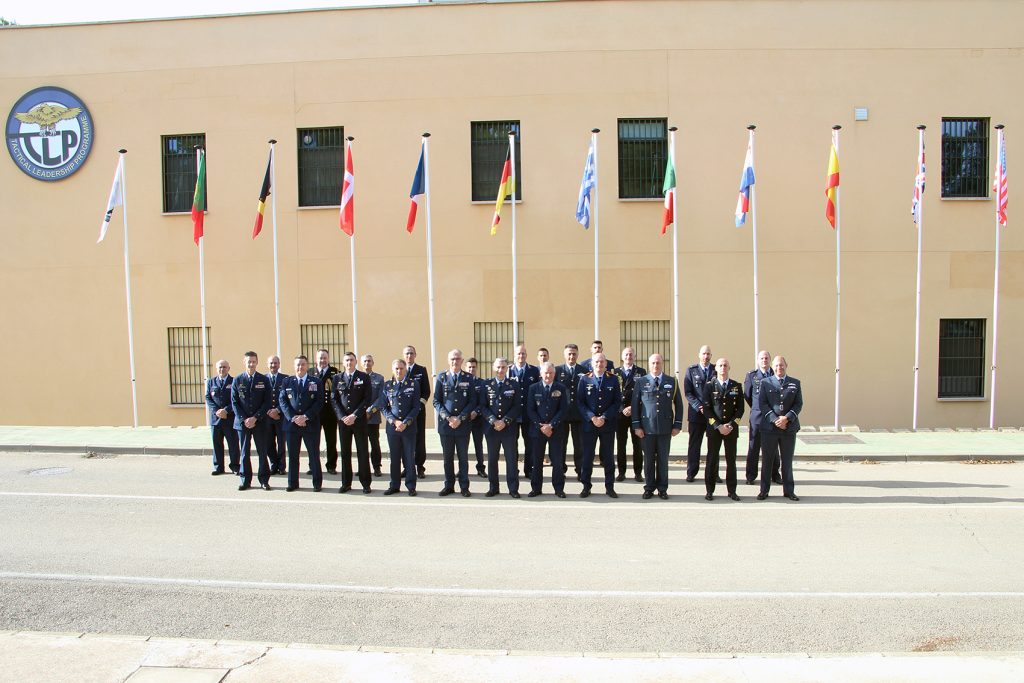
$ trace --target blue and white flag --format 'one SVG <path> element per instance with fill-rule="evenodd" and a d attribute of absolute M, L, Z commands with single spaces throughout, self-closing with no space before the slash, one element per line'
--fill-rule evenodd
<path fill-rule="evenodd" d="M 595 172 L 595 163 L 593 142 L 591 141 L 581 183 L 576 211 L 576 221 L 586 229 L 589 229 L 591 213 L 590 209 L 591 205 L 591 192 L 596 183 Z"/>

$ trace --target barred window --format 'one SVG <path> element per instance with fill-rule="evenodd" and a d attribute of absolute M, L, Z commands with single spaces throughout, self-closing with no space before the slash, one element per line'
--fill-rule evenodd
<path fill-rule="evenodd" d="M 478 377 L 489 378 L 493 376 L 493 362 L 496 357 L 503 357 L 508 359 L 511 365 L 514 357 L 515 343 L 513 336 L 512 322 L 474 322 L 474 355 L 478 360 Z M 520 344 L 524 343 L 524 322 L 518 322 L 518 340 Z"/>
<path fill-rule="evenodd" d="M 670 320 L 620 320 L 620 350 L 628 346 L 634 348 L 636 363 L 639 367 L 647 368 L 649 356 L 656 353 L 662 354 L 663 360 L 663 371 L 671 374 L 671 335 Z"/>
<path fill-rule="evenodd" d="M 985 333 L 986 319 L 940 319 L 939 324 L 938 393 L 938 398 L 984 398 Z"/>
<path fill-rule="evenodd" d="M 297 134 L 298 166 L 297 164 L 299 207 L 339 206 L 343 176 L 344 128 L 339 127 L 298 129 Z"/>
<path fill-rule="evenodd" d="M 942 118 L 942 188 L 941 197 L 946 198 L 984 198 L 988 196 L 988 176 L 989 118 Z"/>
<path fill-rule="evenodd" d="M 350 349 L 347 339 L 347 324 L 301 324 L 300 330 L 301 354 L 307 356 L 311 368 L 315 368 L 317 351 L 322 348 L 328 350 L 332 364 L 339 368 L 342 356 Z"/>
<path fill-rule="evenodd" d="M 618 153 L 619 199 L 661 198 L 668 153 L 667 118 L 656 119 L 618 119 Z"/>
<path fill-rule="evenodd" d="M 471 122 L 471 187 L 472 201 L 491 201 L 496 200 L 505 160 L 508 156 L 510 132 L 515 132 L 517 137 L 515 149 L 515 199 L 520 200 L 522 196 L 521 133 L 520 121 L 493 121 Z"/>
<path fill-rule="evenodd" d="M 170 135 L 161 137 L 161 149 L 163 196 L 163 213 L 191 212 L 198 172 L 197 167 L 196 147 L 205 148 L 205 134 Z M 209 207 L 209 197 L 207 193 L 207 207 Z"/>
<path fill-rule="evenodd" d="M 167 327 L 168 342 L 170 401 L 172 405 L 201 405 L 205 403 L 205 394 L 201 327 Z M 211 361 L 210 327 L 207 327 L 207 361 Z M 208 368 L 206 376 L 213 376 L 212 369 Z"/>

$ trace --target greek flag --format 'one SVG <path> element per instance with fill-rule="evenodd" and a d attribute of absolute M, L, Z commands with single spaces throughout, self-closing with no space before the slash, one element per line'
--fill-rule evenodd
<path fill-rule="evenodd" d="M 595 172 L 595 163 L 593 143 L 591 141 L 581 183 L 576 211 L 576 221 L 586 229 L 589 229 L 590 218 L 591 192 L 596 183 Z"/>

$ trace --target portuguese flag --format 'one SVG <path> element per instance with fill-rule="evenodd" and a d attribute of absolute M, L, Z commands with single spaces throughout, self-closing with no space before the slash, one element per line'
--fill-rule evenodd
<path fill-rule="evenodd" d="M 201 149 L 197 149 L 198 167 L 197 178 L 191 214 L 194 227 L 194 241 L 197 246 L 204 233 L 204 213 L 207 207 L 206 200 L 206 171 L 205 150 Z"/>

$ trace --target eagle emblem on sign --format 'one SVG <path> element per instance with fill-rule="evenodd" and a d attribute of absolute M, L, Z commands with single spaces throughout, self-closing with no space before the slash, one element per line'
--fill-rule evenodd
<path fill-rule="evenodd" d="M 59 121 L 76 118 L 83 110 L 79 107 L 66 107 L 58 104 L 42 103 L 32 108 L 27 112 L 14 114 L 15 118 L 24 123 L 30 123 L 39 125 L 41 135 L 48 136 L 53 136 L 57 135 L 56 125 Z"/>

